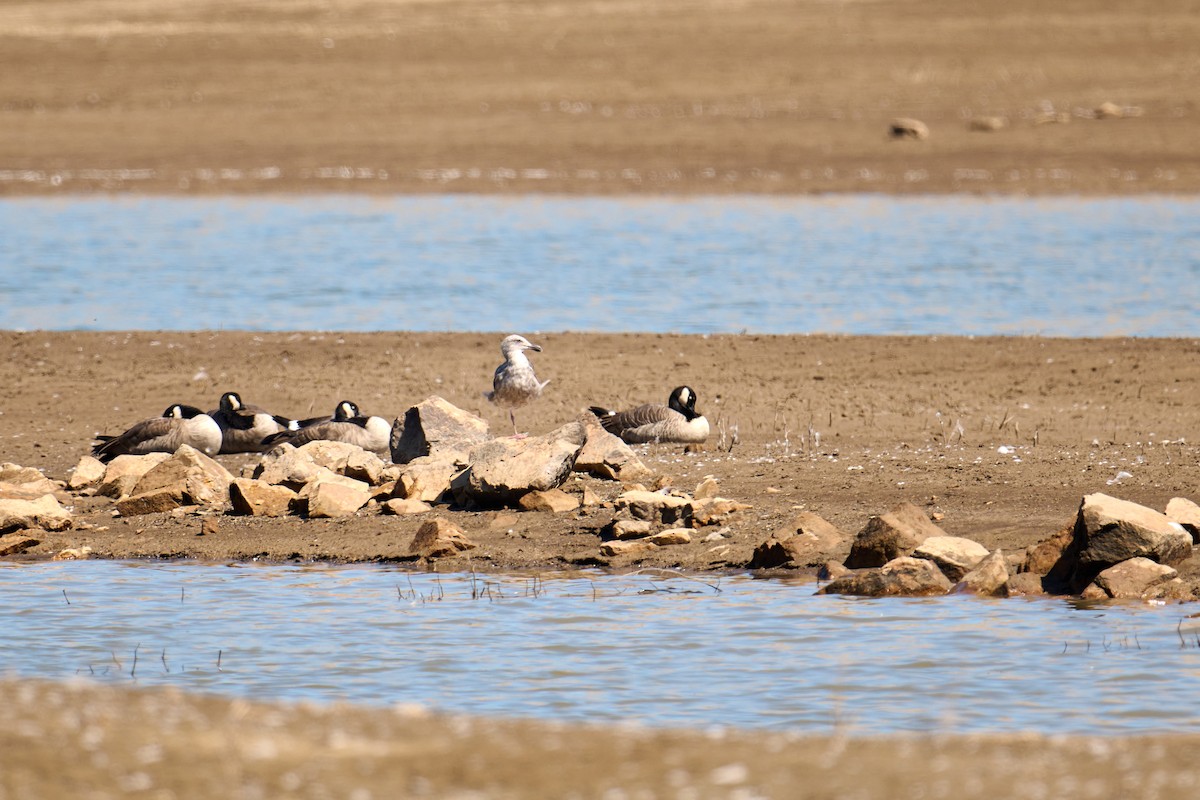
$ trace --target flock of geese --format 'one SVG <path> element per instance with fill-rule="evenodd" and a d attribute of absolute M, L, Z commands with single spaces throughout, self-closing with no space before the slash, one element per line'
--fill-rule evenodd
<path fill-rule="evenodd" d="M 297 419 L 273 414 L 255 405 L 245 403 L 237 392 L 224 392 L 216 409 L 205 413 L 197 406 L 173 403 L 161 415 L 138 422 L 117 436 L 97 435 L 92 454 L 105 463 L 123 454 L 141 455 L 153 452 L 173 452 L 185 443 L 209 455 L 268 451 L 286 442 L 299 446 L 311 441 L 326 440 L 346 442 L 375 452 L 388 452 L 392 424 L 382 417 L 363 415 L 356 404 L 346 399 L 338 403 L 331 416 Z M 650 443 L 703 443 L 710 433 L 708 420 L 696 410 L 696 392 L 686 385 L 672 390 L 666 405 L 646 404 L 620 412 L 593 405 L 590 409 L 605 429 L 631 444 Z M 540 352 L 543 348 L 514 333 L 501 342 L 502 363 L 495 369 L 492 391 L 483 394 L 487 400 L 509 412 L 514 437 L 519 438 L 514 411 L 540 396 L 549 381 L 538 380 L 526 351 Z"/>

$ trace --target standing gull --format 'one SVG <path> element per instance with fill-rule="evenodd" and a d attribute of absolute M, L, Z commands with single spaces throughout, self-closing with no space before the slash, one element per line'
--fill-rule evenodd
<path fill-rule="evenodd" d="M 175 404 L 166 409 L 161 416 L 142 420 L 117 436 L 99 435 L 92 454 L 103 462 L 108 462 L 120 455 L 142 455 L 154 452 L 175 452 L 180 446 L 187 444 L 210 456 L 217 454 L 222 442 L 221 430 L 213 419 L 198 408 L 180 404 Z"/>
<path fill-rule="evenodd" d="M 493 381 L 493 391 L 485 393 L 486 399 L 500 407 L 508 408 L 515 437 L 519 438 L 523 435 L 517 432 L 514 410 L 537 398 L 549 381 L 539 381 L 524 351 L 531 350 L 540 352 L 543 348 L 530 342 L 522 336 L 513 334 L 506 337 L 501 344 L 501 351 L 505 361 L 495 369 Z"/>
<path fill-rule="evenodd" d="M 656 404 L 645 404 L 629 410 L 618 412 L 594 406 L 590 409 L 599 419 L 604 428 L 630 444 L 649 443 L 702 443 L 709 437 L 710 429 L 707 419 L 695 410 L 696 392 L 688 386 L 679 386 L 671 392 L 667 406 Z"/>

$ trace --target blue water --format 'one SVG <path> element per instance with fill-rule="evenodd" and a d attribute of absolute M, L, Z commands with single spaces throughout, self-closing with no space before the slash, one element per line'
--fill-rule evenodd
<path fill-rule="evenodd" d="M 1038 334 L 1060 336 L 1200 336 L 1200 198 L 1058 199 L 896 198 L 892 197 L 636 199 L 430 196 L 406 197 L 323 196 L 319 197 L 0 199 L 0 329 L 193 330 L 631 331 L 892 334 Z"/>
<path fill-rule="evenodd" d="M 863 599 L 815 596 L 813 584 L 731 578 L 576 573 L 542 577 L 409 573 L 386 567 L 274 566 L 96 562 L 22 564 L 0 562 L 0 674 L 54 678 L 82 676 L 125 685 L 160 685 L 262 699 L 349 701 L 376 706 L 413 702 L 452 712 L 589 721 L 635 720 L 648 725 L 711 726 L 868 734 L 908 731 L 1036 731 L 1054 733 L 1200 732 L 1200 712 L 1188 701 L 1200 676 L 1200 635 L 1183 607 L 1120 606 L 1085 609 L 1055 599 L 991 601 L 955 596 L 930 599 Z"/>

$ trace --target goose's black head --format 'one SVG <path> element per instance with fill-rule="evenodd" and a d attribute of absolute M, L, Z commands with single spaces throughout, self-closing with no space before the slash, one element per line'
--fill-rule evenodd
<path fill-rule="evenodd" d="M 231 413 L 238 411 L 244 406 L 240 395 L 236 392 L 226 392 L 221 396 L 220 403 L 220 410 Z"/>
<path fill-rule="evenodd" d="M 690 387 L 685 385 L 675 388 L 669 397 L 668 406 L 681 414 L 689 421 L 701 415 L 695 410 L 696 400 L 696 392 Z"/>
<path fill-rule="evenodd" d="M 199 408 L 193 406 L 182 404 L 174 404 L 166 409 L 161 416 L 166 418 L 187 419 L 191 419 L 206 413 Z"/>
<path fill-rule="evenodd" d="M 347 421 L 360 415 L 359 409 L 355 403 L 347 400 L 343 400 L 337 405 L 333 418 L 337 421 Z"/>

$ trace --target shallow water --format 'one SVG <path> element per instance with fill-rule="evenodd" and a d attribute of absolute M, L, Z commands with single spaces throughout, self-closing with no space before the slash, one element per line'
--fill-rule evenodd
<path fill-rule="evenodd" d="M 904 731 L 1023 731 L 1058 733 L 1200 731 L 1200 714 L 1186 701 L 1200 676 L 1200 639 L 1181 608 L 1136 606 L 1081 608 L 1057 600 L 871 599 L 814 596 L 814 584 L 732 578 L 576 573 L 541 577 L 411 573 L 385 567 L 215 565 L 96 562 L 50 564 L 0 563 L 0 673 L 51 678 L 82 676 L 123 684 L 158 685 L 262 699 L 349 701 L 379 706 L 413 702 L 452 712 L 589 721 L 635 720 L 648 725 L 737 727 L 870 734 Z"/>
<path fill-rule="evenodd" d="M 0 235 L 6 246 L 0 277 L 0 329 L 193 330 L 631 331 L 892 334 L 1038 334 L 1060 336 L 1200 336 L 1200 198 L 1004 199 L 894 197 L 633 199 L 438 196 L 396 197 L 323 196 L 319 197 L 0 199 Z"/>

